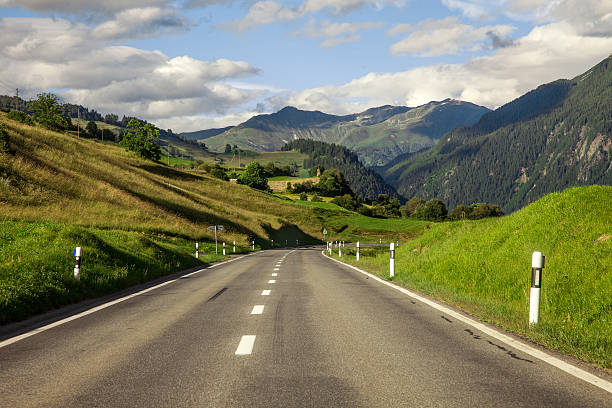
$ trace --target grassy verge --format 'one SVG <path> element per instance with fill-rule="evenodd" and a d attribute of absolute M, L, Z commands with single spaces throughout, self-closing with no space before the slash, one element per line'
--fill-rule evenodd
<path fill-rule="evenodd" d="M 612 187 L 591 186 L 549 195 L 522 210 L 503 218 L 435 224 L 421 235 L 400 246 L 396 253 L 396 282 L 457 305 L 481 318 L 547 346 L 607 368 L 612 368 L 612 205 Z M 529 327 L 528 321 L 531 253 L 538 249 L 547 257 L 543 277 L 540 322 L 536 327 Z M 389 259 L 388 250 L 362 249 L 359 266 L 384 277 L 388 277 Z M 342 260 L 355 264 L 354 250 L 347 247 Z"/>
<path fill-rule="evenodd" d="M 194 257 L 194 241 L 181 237 L 157 235 L 126 231 L 96 229 L 58 223 L 44 222 L 1 221 L 0 229 L 0 324 L 16 321 L 41 312 L 85 299 L 110 293 L 126 287 L 185 269 L 224 258 L 221 254 L 215 255 L 214 242 L 200 242 L 200 259 Z M 74 256 L 73 251 L 76 246 L 82 246 L 81 281 L 73 279 Z M 236 251 L 248 251 L 248 247 L 238 247 Z"/>

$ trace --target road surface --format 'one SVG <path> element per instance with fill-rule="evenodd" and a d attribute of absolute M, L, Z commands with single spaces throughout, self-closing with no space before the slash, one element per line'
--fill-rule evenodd
<path fill-rule="evenodd" d="M 281 249 L 261 252 L 194 273 L 155 289 L 9 344 L 0 342 L 0 407 L 445 407 L 612 407 L 612 394 L 510 346 L 362 274 L 323 257 L 320 249 Z"/>

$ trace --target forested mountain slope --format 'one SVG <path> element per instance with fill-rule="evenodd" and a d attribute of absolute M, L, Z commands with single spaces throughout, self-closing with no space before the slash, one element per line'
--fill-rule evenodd
<path fill-rule="evenodd" d="M 296 150 L 310 156 L 309 163 L 305 163 L 306 167 L 322 166 L 326 169 L 336 168 L 341 171 L 347 180 L 353 192 L 369 200 L 376 200 L 379 194 L 386 194 L 392 198 L 400 198 L 394 188 L 385 182 L 382 177 L 372 170 L 364 166 L 360 161 L 356 154 L 345 147 L 334 144 L 328 144 L 323 142 L 303 139 L 299 139 L 288 143 L 282 150 Z"/>
<path fill-rule="evenodd" d="M 441 198 L 451 207 L 460 203 L 485 202 L 498 203 L 506 212 L 515 210 L 549 193 L 574 186 L 612 183 L 612 55 L 583 74 L 571 80 L 559 80 L 543 85 L 494 111 L 484 115 L 474 126 L 457 128 L 447 134 L 432 148 L 424 152 L 398 157 L 387 165 L 377 169 L 387 181 L 394 185 L 400 194 L 406 197 Z"/>
<path fill-rule="evenodd" d="M 433 145 L 443 134 L 458 126 L 473 124 L 490 109 L 470 103 L 448 99 L 440 102 L 433 102 L 414 108 L 399 106 L 383 106 L 369 109 L 358 114 L 342 116 L 331 115 L 316 111 L 304 111 L 291 107 L 287 107 L 273 114 L 256 116 L 241 124 L 215 136 L 206 139 L 207 146 L 217 151 L 222 151 L 227 144 L 258 151 L 271 151 L 278 150 L 285 144 L 296 139 L 309 139 L 342 145 L 354 151 L 365 165 L 385 164 L 401 153 L 417 151 Z"/>

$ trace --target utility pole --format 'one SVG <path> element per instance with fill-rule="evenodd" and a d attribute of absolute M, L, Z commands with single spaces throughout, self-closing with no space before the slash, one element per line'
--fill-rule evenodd
<path fill-rule="evenodd" d="M 19 98 L 19 88 L 16 88 L 16 97 Z"/>
<path fill-rule="evenodd" d="M 77 137 L 80 137 L 80 110 L 77 106 Z"/>

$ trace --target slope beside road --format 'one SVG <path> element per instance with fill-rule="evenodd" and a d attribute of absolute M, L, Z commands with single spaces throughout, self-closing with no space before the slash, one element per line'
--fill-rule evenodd
<path fill-rule="evenodd" d="M 0 407 L 182 406 L 238 407 L 243 406 L 294 407 L 310 406 L 391 407 L 417 406 L 430 407 L 489 406 L 612 407 L 611 394 L 522 352 L 462 322 L 321 255 L 320 249 L 269 250 L 198 272 L 10 344 L 0 347 Z"/>

